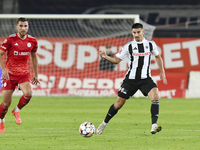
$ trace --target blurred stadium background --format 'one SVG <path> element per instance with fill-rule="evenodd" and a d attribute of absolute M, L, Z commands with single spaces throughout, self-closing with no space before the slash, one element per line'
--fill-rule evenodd
<path fill-rule="evenodd" d="M 141 1 L 127 1 L 125 0 L 109 1 L 104 0 L 100 1 L 84 0 L 86 1 L 76 0 L 55 0 L 42 1 L 40 0 L 29 1 L 25 0 L 0 0 L 0 14 L 21 14 L 22 16 L 26 14 L 139 14 L 141 21 L 146 24 L 154 30 L 152 38 L 157 44 L 163 58 L 168 79 L 168 85 L 164 86 L 158 78 L 158 70 L 154 65 L 155 62 L 152 62 L 153 66 L 152 72 L 153 76 L 161 90 L 161 97 L 176 97 L 187 98 L 200 97 L 198 77 L 200 76 L 200 64 L 199 60 L 200 56 L 200 41 L 199 37 L 200 33 L 200 15 L 199 17 L 200 3 L 198 0 L 179 0 L 175 1 L 169 0 L 158 1 L 154 0 L 150 1 L 145 0 Z M 80 90 L 70 90 L 71 95 L 83 96 L 85 94 L 88 96 L 111 96 L 116 94 L 111 91 L 101 90 L 112 88 L 116 92 L 117 88 L 116 85 L 116 71 L 118 71 L 118 75 L 122 77 L 125 72 L 118 67 L 114 72 L 103 72 L 104 76 L 97 76 L 102 74 L 93 68 L 98 68 L 98 63 L 99 59 L 94 51 L 97 51 L 106 44 L 111 44 L 113 52 L 115 54 L 131 35 L 121 36 L 117 36 L 109 38 L 104 36 L 104 40 L 97 39 L 83 40 L 77 42 L 78 38 L 92 38 L 86 36 L 69 34 L 72 30 L 68 29 L 64 31 L 61 27 L 56 33 L 54 28 L 55 35 L 51 35 L 51 32 L 46 32 L 45 36 L 38 34 L 39 32 L 45 28 L 37 28 L 39 23 L 34 26 L 36 27 L 30 25 L 30 31 L 29 33 L 39 39 L 41 48 L 39 50 L 46 52 L 49 50 L 45 44 L 49 42 L 52 54 L 48 56 L 54 57 L 55 62 L 57 53 L 55 47 L 62 47 L 61 53 L 62 53 L 66 56 L 59 59 L 67 60 L 67 56 L 70 48 L 76 50 L 75 59 L 75 63 L 68 69 L 60 69 L 59 65 L 52 69 L 51 66 L 55 65 L 53 61 L 46 65 L 46 69 L 51 69 L 48 73 L 44 72 L 43 64 L 38 63 L 42 73 L 40 77 L 44 81 L 41 88 L 49 91 L 45 94 L 55 94 L 57 93 L 70 95 L 69 92 L 70 86 L 81 87 Z M 90 62 L 90 64 L 84 68 L 78 68 L 74 69 L 74 66 L 77 62 L 79 56 L 83 56 L 87 59 L 91 55 L 95 55 L 96 59 Z M 3 32 L 5 24 L 3 22 L 2 18 L 1 27 L 0 38 L 1 43 L 5 37 L 13 33 L 6 32 L 6 36 Z M 84 54 L 78 49 L 82 45 L 90 45 L 89 49 L 85 48 Z M 45 58 L 44 53 L 39 53 L 40 57 L 42 54 L 41 63 Z M 50 26 L 44 22 L 41 24 L 45 27 Z M 85 73 L 81 76 L 77 76 L 85 71 L 90 73 Z M 56 93 L 50 92 L 54 90 L 57 84 Z M 60 72 L 60 75 L 55 75 L 54 72 Z M 76 38 L 76 43 L 70 38 Z M 61 72 L 69 72 L 72 74 L 66 74 Z M 66 24 L 58 23 L 63 25 L 63 27 L 67 26 Z M 68 90 L 64 90 L 61 88 L 69 88 Z M 84 84 L 88 85 L 84 89 Z M 117 39 L 121 39 L 120 43 Z M 68 42 L 72 40 L 72 44 Z M 106 86 L 104 82 L 108 82 Z M 141 96 L 139 92 L 137 96 Z M 98 90 L 98 87 L 103 88 Z M 45 50 L 44 46 L 46 46 L 46 51 Z M 86 93 L 90 90 L 89 94 Z M 97 72 L 91 74 L 91 72 Z M 104 80 L 99 80 L 103 78 Z"/>

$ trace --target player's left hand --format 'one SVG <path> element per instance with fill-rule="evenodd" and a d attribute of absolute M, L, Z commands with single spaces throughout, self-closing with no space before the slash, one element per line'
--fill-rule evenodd
<path fill-rule="evenodd" d="M 40 83 L 37 77 L 33 77 L 31 81 L 32 81 L 32 83 L 36 85 L 39 84 L 40 84 Z"/>
<path fill-rule="evenodd" d="M 166 73 L 160 73 L 160 79 L 164 81 L 162 82 L 165 84 L 167 84 L 167 80 L 165 74 Z"/>

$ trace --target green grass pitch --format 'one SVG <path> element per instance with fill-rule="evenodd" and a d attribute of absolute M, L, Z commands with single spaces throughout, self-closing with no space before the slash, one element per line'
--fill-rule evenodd
<path fill-rule="evenodd" d="M 162 131 L 154 135 L 150 134 L 151 125 L 150 110 L 151 101 L 147 98 L 130 98 L 114 118 L 110 121 L 103 134 L 99 135 L 94 134 L 93 136 L 88 138 L 82 137 L 79 133 L 79 127 L 82 122 L 89 121 L 93 123 L 96 128 L 103 120 L 111 104 L 115 103 L 116 97 L 52 97 L 48 96 L 44 97 L 34 96 L 33 97 L 29 104 L 21 110 L 21 114 L 22 124 L 18 126 L 15 122 L 11 112 L 18 102 L 19 97 L 14 97 L 11 105 L 5 118 L 5 133 L 0 135 L 0 150 L 82 150 L 86 149 L 95 150 L 196 150 L 200 149 L 200 99 L 160 99 L 160 113 L 158 123 L 163 127 Z"/>

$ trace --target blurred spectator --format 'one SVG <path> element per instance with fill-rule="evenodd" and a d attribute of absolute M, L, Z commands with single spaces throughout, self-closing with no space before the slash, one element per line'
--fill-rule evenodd
<path fill-rule="evenodd" d="M 105 59 L 101 58 L 100 63 L 100 70 L 104 70 L 113 71 L 115 67 L 115 64 L 114 64 L 110 62 Z M 115 57 L 114 56 L 111 50 L 111 45 L 107 44 L 109 45 L 106 45 L 106 54 L 111 57 Z"/>

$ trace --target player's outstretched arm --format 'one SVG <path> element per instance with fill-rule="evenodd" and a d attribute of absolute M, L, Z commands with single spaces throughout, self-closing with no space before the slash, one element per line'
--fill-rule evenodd
<path fill-rule="evenodd" d="M 99 53 L 100 56 L 110 62 L 114 64 L 117 64 L 121 62 L 121 59 L 115 56 L 116 57 L 113 57 L 107 56 L 105 51 L 100 50 Z"/>

